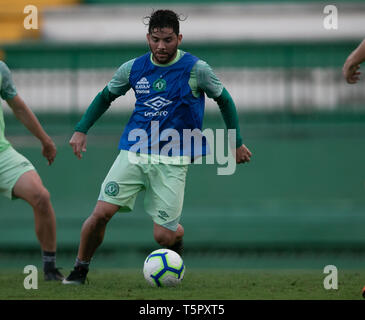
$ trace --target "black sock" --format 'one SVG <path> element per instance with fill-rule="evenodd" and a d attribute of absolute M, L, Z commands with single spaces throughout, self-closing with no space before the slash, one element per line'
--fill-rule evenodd
<path fill-rule="evenodd" d="M 56 252 L 53 252 L 43 251 L 43 268 L 44 272 L 47 272 L 51 270 L 56 268 Z"/>
<path fill-rule="evenodd" d="M 76 261 L 74 266 L 77 268 L 78 267 L 80 267 L 84 269 L 88 270 L 89 268 L 90 261 L 82 261 L 77 258 L 76 257 Z"/>
<path fill-rule="evenodd" d="M 174 251 L 180 255 L 184 254 L 183 253 L 184 247 L 183 239 L 176 241 L 172 246 L 168 247 L 167 248 Z"/>

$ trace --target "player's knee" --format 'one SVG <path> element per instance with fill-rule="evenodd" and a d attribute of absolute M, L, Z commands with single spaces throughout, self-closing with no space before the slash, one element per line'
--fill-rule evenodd
<path fill-rule="evenodd" d="M 31 205 L 34 207 L 43 211 L 42 209 L 43 209 L 49 205 L 50 201 L 50 194 L 46 188 L 42 187 L 39 187 L 34 193 L 31 199 Z"/>
<path fill-rule="evenodd" d="M 119 210 L 119 206 L 99 201 L 98 201 L 91 215 L 88 220 L 94 224 L 101 226 L 106 225 L 117 211 Z"/>
<path fill-rule="evenodd" d="M 111 219 L 111 215 L 106 211 L 105 210 L 95 209 L 92 215 L 92 218 L 96 224 L 101 225 L 106 225 L 109 221 Z"/>

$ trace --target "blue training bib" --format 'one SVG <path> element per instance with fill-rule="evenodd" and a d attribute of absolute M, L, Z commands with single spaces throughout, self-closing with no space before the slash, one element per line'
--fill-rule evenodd
<path fill-rule="evenodd" d="M 193 67 L 199 59 L 187 52 L 175 63 L 169 66 L 163 67 L 155 65 L 150 61 L 150 52 L 135 60 L 130 73 L 129 82 L 135 93 L 136 101 L 134 110 L 120 139 L 119 149 L 136 152 L 169 156 L 178 156 L 187 155 L 193 158 L 197 156 L 205 155 L 207 146 L 206 139 L 201 133 L 205 105 L 204 94 L 197 98 L 193 96 L 189 84 L 190 74 Z"/>

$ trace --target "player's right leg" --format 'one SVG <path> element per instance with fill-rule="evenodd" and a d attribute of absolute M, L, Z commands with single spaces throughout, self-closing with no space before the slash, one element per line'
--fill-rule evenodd
<path fill-rule="evenodd" d="M 102 201 L 98 201 L 94 210 L 90 217 L 85 221 L 82 227 L 81 234 L 81 239 L 77 258 L 81 261 L 90 261 L 96 250 L 101 244 L 104 238 L 105 230 L 107 224 L 113 216 L 120 208 L 118 205 L 113 204 Z"/>
<path fill-rule="evenodd" d="M 65 284 L 84 284 L 88 272 L 89 264 L 98 246 L 102 243 L 107 223 L 117 211 L 123 212 L 128 212 L 132 210 L 138 193 L 143 189 L 143 181 L 140 170 L 136 165 L 131 165 L 128 160 L 128 152 L 122 150 L 109 171 L 101 187 L 99 198 L 96 206 L 93 212 L 83 225 L 81 233 L 81 239 L 77 258 L 74 269 L 68 277 L 62 282 Z"/>
<path fill-rule="evenodd" d="M 101 244 L 103 240 L 107 224 L 120 207 L 116 205 L 99 200 L 96 205 L 92 213 L 82 226 L 80 243 L 76 263 L 74 269 L 67 278 L 63 280 L 63 284 L 82 284 L 86 281 L 86 276 L 88 272 L 89 264 L 96 250 Z"/>

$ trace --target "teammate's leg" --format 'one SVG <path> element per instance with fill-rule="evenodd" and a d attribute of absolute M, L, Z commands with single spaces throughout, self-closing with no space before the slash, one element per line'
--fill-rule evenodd
<path fill-rule="evenodd" d="M 74 269 L 67 278 L 63 280 L 63 284 L 82 284 L 85 282 L 89 267 L 90 262 L 96 250 L 101 244 L 103 240 L 107 224 L 120 207 L 116 205 L 99 200 L 96 205 L 92 213 L 82 226 L 80 243 L 78 253 L 75 264 Z"/>
<path fill-rule="evenodd" d="M 43 254 L 43 267 L 46 280 L 61 280 L 64 278 L 57 269 L 55 265 L 56 255 L 56 222 L 55 213 L 51 203 L 49 191 L 44 186 L 39 176 L 36 171 L 30 170 L 21 175 L 15 184 L 12 191 L 13 195 L 26 201 L 32 206 L 34 214 L 36 235 L 39 241 Z"/>

